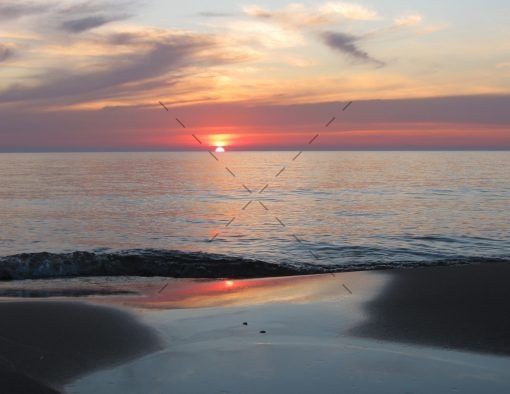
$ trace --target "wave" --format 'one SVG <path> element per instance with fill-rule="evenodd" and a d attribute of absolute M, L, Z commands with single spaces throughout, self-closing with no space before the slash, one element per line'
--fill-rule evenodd
<path fill-rule="evenodd" d="M 510 262 L 510 258 L 461 257 L 429 261 L 367 262 L 357 262 L 337 264 L 276 263 L 217 254 L 189 252 L 173 250 L 135 249 L 115 252 L 97 252 L 77 251 L 69 253 L 51 253 L 47 252 L 29 253 L 0 257 L 0 280 L 14 280 L 101 276 L 141 276 L 145 277 L 158 276 L 185 278 L 247 278 L 300 275 L 369 270 L 380 270 L 396 268 L 453 265 L 493 262 Z"/>

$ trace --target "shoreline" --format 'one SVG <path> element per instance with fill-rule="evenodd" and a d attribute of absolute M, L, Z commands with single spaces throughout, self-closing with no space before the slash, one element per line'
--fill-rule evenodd
<path fill-rule="evenodd" d="M 0 299 L 0 312 L 5 319 L 0 325 L 0 338 L 15 340 L 10 353 L 0 354 L 0 372 L 15 386 L 26 375 L 23 394 L 45 391 L 30 391 L 33 383 L 41 382 L 49 394 L 61 389 L 80 394 L 108 393 L 164 392 L 197 393 L 224 392 L 263 393 L 279 387 L 290 392 L 313 392 L 336 393 L 341 385 L 346 393 L 395 392 L 449 392 L 455 388 L 460 392 L 477 393 L 481 390 L 497 393 L 510 392 L 510 381 L 507 372 L 510 367 L 510 317 L 505 317 L 504 308 L 510 292 L 505 286 L 510 273 L 510 265 L 503 263 L 437 267 L 236 280 L 157 278 L 84 278 L 28 281 L 23 283 L 46 291 L 85 287 L 89 295 L 85 303 L 61 296 L 51 300 Z M 63 359 L 78 348 L 85 352 L 86 368 L 66 370 Z M 18 343 L 39 347 L 49 343 L 58 343 L 59 357 L 39 359 L 40 355 Z M 129 335 L 135 335 L 139 348 L 120 355 L 113 345 L 98 355 L 97 350 L 108 344 L 133 343 Z M 75 322 L 68 342 L 63 342 L 58 333 L 69 320 Z M 133 291 L 132 295 L 108 294 L 110 289 Z M 103 324 L 97 324 L 102 318 L 111 321 L 110 330 Z M 42 369 L 34 367 L 36 361 L 47 366 Z M 8 369 L 6 359 L 17 368 Z M 104 292 L 93 295 L 94 287 Z"/>
<path fill-rule="evenodd" d="M 126 276 L 153 277 L 158 276 L 180 278 L 198 278 L 219 279 L 223 278 L 242 279 L 270 277 L 295 276 L 332 273 L 390 270 L 406 268 L 457 266 L 477 264 L 506 263 L 510 264 L 510 258 L 488 258 L 470 257 L 443 259 L 428 261 L 372 262 L 345 264 L 304 263 L 299 265 L 288 263 L 278 263 L 214 254 L 184 252 L 177 250 L 129 250 L 107 253 L 79 251 L 68 253 L 51 253 L 47 252 L 27 253 L 0 257 L 0 283 L 13 280 L 70 278 L 103 276 L 116 277 Z"/>

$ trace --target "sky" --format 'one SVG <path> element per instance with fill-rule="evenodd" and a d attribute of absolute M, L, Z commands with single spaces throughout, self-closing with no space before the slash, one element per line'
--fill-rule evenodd
<path fill-rule="evenodd" d="M 311 149 L 310 139 L 317 134 L 313 149 L 510 149 L 510 3 L 506 1 L 439 0 L 321 1 L 199 1 L 113 0 L 109 1 L 1 0 L 0 5 L 0 151 L 175 150 L 224 145 L 228 149 Z"/>

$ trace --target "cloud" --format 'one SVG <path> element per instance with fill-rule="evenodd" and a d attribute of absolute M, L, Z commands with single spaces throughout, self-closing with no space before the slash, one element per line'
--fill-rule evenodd
<path fill-rule="evenodd" d="M 34 86 L 24 85 L 14 85 L 0 93 L 0 103 L 11 103 L 25 100 L 29 101 L 51 103 L 51 105 L 61 105 L 90 102 L 96 100 L 105 101 L 109 99 L 121 97 L 133 99 L 139 94 L 145 95 L 159 86 L 164 87 L 183 80 L 189 81 L 194 72 L 187 70 L 198 65 L 204 67 L 241 61 L 242 58 L 229 56 L 222 51 L 222 42 L 216 37 L 204 34 L 173 32 L 158 30 L 156 34 L 150 30 L 146 32 L 141 31 L 100 36 L 105 47 L 111 47 L 112 55 L 99 57 L 96 64 L 92 64 L 88 67 L 75 67 L 72 72 L 63 61 L 58 68 L 52 68 L 38 76 L 38 80 L 45 81 Z M 120 44 L 125 47 L 123 51 L 115 52 Z"/>
<path fill-rule="evenodd" d="M 98 3 L 91 1 L 87 1 L 60 8 L 58 12 L 58 16 L 62 21 L 59 27 L 66 32 L 79 33 L 108 24 L 112 22 L 127 19 L 131 15 L 125 11 L 129 8 L 131 4 L 125 1 L 114 3 L 110 2 Z M 120 8 L 122 11 L 118 12 Z"/>
<path fill-rule="evenodd" d="M 385 63 L 372 57 L 366 52 L 358 48 L 356 43 L 359 39 L 358 37 L 343 33 L 327 31 L 321 34 L 321 38 L 326 45 L 334 50 L 338 51 L 361 63 L 372 63 L 379 67 L 385 66 Z"/>
<path fill-rule="evenodd" d="M 226 25 L 232 34 L 233 37 L 239 42 L 249 42 L 251 45 L 258 44 L 268 49 L 276 49 L 297 47 L 303 45 L 304 41 L 302 34 L 294 29 L 286 28 L 278 25 L 264 21 L 235 21 Z"/>
<path fill-rule="evenodd" d="M 249 16 L 262 19 L 272 19 L 281 23 L 302 27 L 302 26 L 331 25 L 343 20 L 350 20 L 367 21 L 380 19 L 376 11 L 367 7 L 358 4 L 345 2 L 328 2 L 319 7 L 312 7 L 299 4 L 290 4 L 281 9 L 273 11 L 263 8 L 257 5 L 252 5 L 243 7 L 243 12 Z"/>
<path fill-rule="evenodd" d="M 423 17 L 420 15 L 416 13 L 412 14 L 411 14 L 404 16 L 398 17 L 394 19 L 394 26 L 396 27 L 411 26 L 419 24 L 423 21 Z"/>
<path fill-rule="evenodd" d="M 255 5 L 251 5 L 247 6 L 243 6 L 243 12 L 247 15 L 254 17 L 261 18 L 271 18 L 273 15 L 273 13 L 259 6 Z"/>
<path fill-rule="evenodd" d="M 298 148 L 300 144 L 306 144 L 315 133 L 319 124 L 323 125 L 336 114 L 342 113 L 342 122 L 335 121 L 328 128 L 328 133 L 316 141 L 322 148 L 354 149 L 404 147 L 409 142 L 406 136 L 410 134 L 424 137 L 421 147 L 469 146 L 473 148 L 510 148 L 509 129 L 510 113 L 507 109 L 510 104 L 510 95 L 484 96 L 470 96 L 417 99 L 355 101 L 348 111 L 341 113 L 346 101 L 309 103 L 296 105 L 247 105 L 243 103 L 200 103 L 170 109 L 188 128 L 182 129 L 176 122 L 168 124 L 169 116 L 154 99 L 149 107 L 130 107 L 116 110 L 40 112 L 30 110 L 23 106 L 0 110 L 0 151 L 70 149 L 83 150 L 92 149 L 158 149 L 183 147 L 194 148 L 196 143 L 189 134 L 207 137 L 219 130 L 241 137 L 235 141 L 235 147 L 268 148 Z M 373 135 L 376 139 L 362 140 L 366 135 Z M 341 134 L 345 135 L 346 140 L 338 139 Z M 277 134 L 283 138 L 273 138 Z"/>
<path fill-rule="evenodd" d="M 14 52 L 10 46 L 0 43 L 0 62 L 6 61 L 14 55 Z"/>
<path fill-rule="evenodd" d="M 429 25 L 424 23 L 425 18 L 420 14 L 415 12 L 394 18 L 392 24 L 381 28 L 376 29 L 364 34 L 362 38 L 378 38 L 380 37 L 398 33 L 402 36 L 408 37 L 410 32 L 414 33 L 415 35 L 430 34 L 444 29 L 448 27 L 446 24 L 435 24 Z"/>
<path fill-rule="evenodd" d="M 49 2 L 38 2 L 38 3 L 29 1 L 9 0 L 3 0 L 0 4 L 0 20 L 10 20 L 20 18 L 25 16 L 47 12 L 54 7 L 55 3 Z"/>
<path fill-rule="evenodd" d="M 30 16 L 38 18 L 37 25 L 42 26 L 50 25 L 57 26 L 61 29 L 67 32 L 79 33 L 115 21 L 125 19 L 129 17 L 125 10 L 132 6 L 132 1 L 125 0 L 114 2 L 110 1 L 98 2 L 100 1 L 87 0 L 72 3 L 68 2 L 61 2 L 49 0 L 44 0 L 36 2 L 22 1 L 3 0 L 0 4 L 0 20 L 10 21 L 21 18 Z M 120 8 L 123 12 L 118 12 Z"/>
<path fill-rule="evenodd" d="M 379 19 L 378 13 L 374 10 L 358 4 L 345 2 L 328 2 L 323 6 L 319 8 L 319 13 L 326 15 L 332 15 L 346 19 L 353 20 L 374 20 Z"/>
<path fill-rule="evenodd" d="M 113 16 L 109 17 L 103 16 L 89 16 L 81 18 L 67 21 L 65 21 L 61 24 L 61 28 L 66 31 L 74 33 L 78 33 L 95 28 L 120 19 L 125 18 L 122 16 Z"/>

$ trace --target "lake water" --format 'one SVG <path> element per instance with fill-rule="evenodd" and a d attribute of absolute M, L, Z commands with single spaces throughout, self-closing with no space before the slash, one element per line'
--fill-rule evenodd
<path fill-rule="evenodd" d="M 133 249 L 176 250 L 253 258 L 275 263 L 343 265 L 457 262 L 485 259 L 510 259 L 510 152 L 320 152 L 306 151 L 293 160 L 298 152 L 229 152 L 212 155 L 204 152 L 125 153 L 50 153 L 0 154 L 0 256 L 47 251 L 58 253 L 77 251 L 113 252 Z"/>

